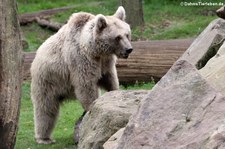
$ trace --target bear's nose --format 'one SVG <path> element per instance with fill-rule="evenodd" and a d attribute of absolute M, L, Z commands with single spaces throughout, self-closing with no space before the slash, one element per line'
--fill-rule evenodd
<path fill-rule="evenodd" d="M 132 48 L 129 49 L 128 50 L 127 48 L 126 53 L 130 54 L 133 50 Z"/>

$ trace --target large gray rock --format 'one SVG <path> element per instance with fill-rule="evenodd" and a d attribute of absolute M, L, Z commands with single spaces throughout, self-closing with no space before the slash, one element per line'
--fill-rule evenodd
<path fill-rule="evenodd" d="M 134 114 L 126 127 L 122 136 L 116 149 L 221 149 L 225 147 L 225 98 L 207 83 L 198 72 L 198 70 L 192 65 L 186 61 L 181 60 L 177 62 L 153 89 L 149 95 L 142 101 L 139 109 L 136 114 Z"/>
<path fill-rule="evenodd" d="M 105 149 L 116 149 L 117 148 L 119 144 L 119 140 L 120 140 L 124 132 L 125 128 L 122 128 L 120 129 L 106 141 L 103 146 L 104 148 Z"/>
<path fill-rule="evenodd" d="M 215 56 L 209 60 L 205 66 L 200 71 L 200 73 L 210 84 L 224 95 L 225 95 L 225 43 L 223 43 L 223 44 L 220 48 Z"/>
<path fill-rule="evenodd" d="M 103 96 L 96 100 L 90 110 L 84 117 L 82 121 L 80 131 L 79 129 L 80 137 L 78 147 L 80 149 L 99 149 L 103 148 L 103 146 L 104 142 L 108 140 L 111 136 L 121 128 L 125 127 L 128 122 L 130 116 L 134 113 L 135 113 L 138 107 L 141 100 L 150 92 L 148 91 L 140 90 L 142 91 L 118 91 L 108 92 L 103 95 Z"/>
<path fill-rule="evenodd" d="M 205 29 L 194 41 L 191 45 L 185 52 L 181 57 L 180 60 L 186 60 L 190 63 L 197 67 L 199 69 L 200 69 L 205 66 L 205 65 L 209 59 L 213 57 L 215 55 L 219 48 L 222 44 L 225 38 L 225 20 L 221 19 L 215 19 L 217 20 L 213 20 Z"/>

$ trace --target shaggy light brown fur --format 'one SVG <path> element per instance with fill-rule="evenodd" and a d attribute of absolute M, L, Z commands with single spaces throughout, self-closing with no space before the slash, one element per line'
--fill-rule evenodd
<path fill-rule="evenodd" d="M 51 138 L 51 134 L 55 125 L 58 116 L 60 104 L 65 98 L 77 98 L 81 103 L 86 112 L 89 108 L 92 102 L 99 97 L 99 86 L 109 91 L 116 90 L 120 87 L 119 86 L 116 68 L 115 66 L 117 57 L 127 58 L 133 49 L 130 43 L 130 27 L 125 21 L 125 11 L 123 7 L 119 7 L 115 14 L 112 16 L 104 16 L 100 14 L 96 16 L 89 13 L 76 13 L 71 16 L 67 24 L 64 25 L 57 33 L 46 40 L 40 47 L 32 64 L 31 71 L 32 78 L 31 95 L 34 108 L 35 134 L 36 141 L 39 143 L 47 144 L 55 142 Z"/>

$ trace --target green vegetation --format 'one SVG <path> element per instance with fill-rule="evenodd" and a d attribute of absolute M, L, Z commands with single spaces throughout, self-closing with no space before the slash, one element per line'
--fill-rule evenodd
<path fill-rule="evenodd" d="M 33 23 L 27 26 L 21 26 L 21 28 L 26 39 L 26 40 L 29 44 L 29 45 L 28 49 L 25 49 L 25 51 L 33 51 L 33 50 L 38 48 L 43 42 L 45 40 L 52 34 L 55 33 L 49 30 L 45 30 L 35 23 Z"/>
<path fill-rule="evenodd" d="M 221 6 L 181 6 L 180 4 L 184 0 L 143 0 L 144 17 L 145 21 L 145 26 L 139 27 L 132 29 L 133 34 L 132 35 L 133 40 L 155 40 L 167 39 L 188 38 L 192 38 L 197 36 L 210 22 L 216 18 L 215 11 Z M 113 14 L 117 8 L 120 2 L 113 0 L 79 0 L 75 1 L 71 0 L 62 1 L 58 0 L 51 0 L 47 1 L 43 0 L 18 0 L 19 13 L 23 13 L 34 12 L 39 10 L 55 8 L 67 6 L 75 6 L 75 8 L 55 15 L 49 19 L 56 22 L 64 23 L 69 17 L 72 13 L 81 11 L 90 12 L 94 14 L 101 13 L 107 15 Z M 39 47 L 41 43 L 45 41 L 53 32 L 47 30 L 40 27 L 35 23 L 33 23 L 22 27 L 22 31 L 29 44 L 29 48 L 24 51 L 35 51 Z M 193 0 L 188 0 L 188 2 L 197 2 L 199 1 Z M 213 2 L 221 2 L 221 0 L 214 0 Z M 203 2 L 212 2 L 211 0 L 206 0 Z"/>
<path fill-rule="evenodd" d="M 146 23 L 144 27 L 140 27 L 133 30 L 133 39 L 136 40 L 140 39 L 145 40 L 151 39 L 152 40 L 172 39 L 185 38 L 191 38 L 195 37 L 202 32 L 203 29 L 213 20 L 218 17 L 215 15 L 215 11 L 222 6 L 191 6 L 193 7 L 187 6 L 180 6 L 181 2 L 186 2 L 183 0 L 145 0 L 143 5 L 144 9 L 144 18 Z M 200 2 L 195 0 L 188 0 L 188 2 Z M 221 0 L 214 0 L 213 2 L 221 2 Z M 213 1 L 208 0 L 204 0 L 204 2 L 211 2 Z"/>
<path fill-rule="evenodd" d="M 77 146 L 74 145 L 73 138 L 74 127 L 75 121 L 77 121 L 82 114 L 83 110 L 80 104 L 77 100 L 75 101 L 66 102 L 61 108 L 60 111 L 60 115 L 55 129 L 53 135 L 57 142 L 56 144 L 48 145 L 40 145 L 36 143 L 35 144 L 34 135 L 34 129 L 33 112 L 33 108 L 32 103 L 30 97 L 30 82 L 25 82 L 22 87 L 23 97 L 22 95 L 20 114 L 19 125 L 19 129 L 15 148 L 18 149 L 29 149 L 27 148 L 34 149 L 57 149 L 55 148 L 61 149 L 65 148 L 69 149 L 69 148 L 73 149 Z"/>
<path fill-rule="evenodd" d="M 121 85 L 120 88 L 120 89 L 125 90 L 140 90 L 141 89 L 146 90 L 150 90 L 154 87 L 155 83 L 153 80 L 152 82 L 146 83 L 141 82 L 143 83 L 137 83 L 133 85 L 125 86 Z"/>

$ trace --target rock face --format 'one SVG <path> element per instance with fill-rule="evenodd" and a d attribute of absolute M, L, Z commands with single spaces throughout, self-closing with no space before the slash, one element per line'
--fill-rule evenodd
<path fill-rule="evenodd" d="M 148 96 L 142 101 L 139 109 L 136 114 L 134 114 L 126 127 L 122 136 L 116 149 L 215 149 L 213 148 L 221 149 L 225 147 L 225 98 L 207 83 L 201 76 L 196 68 L 186 61 L 182 60 L 175 63 L 175 64 L 163 78 L 156 85 Z"/>
<path fill-rule="evenodd" d="M 116 149 L 118 146 L 118 142 L 121 138 L 121 137 L 124 132 L 125 128 L 122 128 L 119 130 L 112 136 L 107 140 L 108 141 L 104 143 L 103 148 L 106 149 Z"/>
<path fill-rule="evenodd" d="M 225 95 L 225 43 L 223 43 L 223 44 L 220 48 L 216 55 L 207 62 L 206 66 L 201 69 L 200 72 L 202 76 L 206 78 L 206 79 L 210 84 L 224 95 Z"/>
<path fill-rule="evenodd" d="M 180 60 L 186 60 L 190 63 L 197 67 L 199 69 L 200 69 L 205 66 L 205 65 L 209 59 L 213 57 L 215 55 L 222 44 L 225 38 L 225 20 L 221 19 L 217 19 L 213 21 L 207 26 L 207 27 L 195 40 L 191 45 L 181 57 Z"/>
<path fill-rule="evenodd" d="M 103 96 L 96 100 L 88 113 L 83 118 L 80 130 L 79 129 L 80 137 L 78 147 L 80 149 L 99 149 L 103 148 L 103 144 L 116 132 L 121 128 L 125 127 L 128 122 L 129 118 L 131 114 L 135 113 L 138 107 L 140 102 L 149 92 L 150 91 L 146 91 L 142 90 L 143 91 L 118 91 L 108 92 L 103 95 Z"/>

